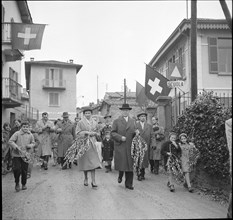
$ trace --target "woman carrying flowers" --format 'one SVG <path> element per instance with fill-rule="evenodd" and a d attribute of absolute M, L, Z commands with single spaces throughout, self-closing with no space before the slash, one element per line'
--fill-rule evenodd
<path fill-rule="evenodd" d="M 76 130 L 77 140 L 82 138 L 86 136 L 89 140 L 87 143 L 89 144 L 88 148 L 85 152 L 78 160 L 78 167 L 80 171 L 84 171 L 84 186 L 88 186 L 88 171 L 92 172 L 91 173 L 91 178 L 92 182 L 91 183 L 93 188 L 97 187 L 95 179 L 95 169 L 101 167 L 101 162 L 99 158 L 96 146 L 96 138 L 100 136 L 99 132 L 98 131 L 98 125 L 96 121 L 92 119 L 92 109 L 90 108 L 85 108 L 83 111 L 83 115 L 84 117 L 77 123 Z M 84 144 L 83 147 L 85 147 Z"/>

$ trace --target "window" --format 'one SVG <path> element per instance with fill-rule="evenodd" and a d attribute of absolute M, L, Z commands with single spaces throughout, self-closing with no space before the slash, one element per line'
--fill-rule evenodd
<path fill-rule="evenodd" d="M 9 90 L 12 95 L 18 95 L 18 88 L 19 88 L 17 83 L 18 81 L 18 73 L 15 71 L 10 67 L 9 70 Z"/>
<path fill-rule="evenodd" d="M 59 87 L 64 86 L 63 79 L 63 71 L 62 69 L 54 68 L 48 68 L 47 70 L 46 68 L 45 77 L 45 84 L 46 86 L 55 87 Z"/>
<path fill-rule="evenodd" d="M 209 65 L 210 73 L 217 74 L 215 73 L 222 74 L 228 74 L 232 73 L 232 62 L 231 64 L 232 56 L 232 39 L 230 38 L 211 38 L 210 36 L 209 41 Z"/>
<path fill-rule="evenodd" d="M 49 98 L 49 106 L 59 106 L 59 93 L 55 92 L 50 92 L 49 94 L 48 92 Z"/>

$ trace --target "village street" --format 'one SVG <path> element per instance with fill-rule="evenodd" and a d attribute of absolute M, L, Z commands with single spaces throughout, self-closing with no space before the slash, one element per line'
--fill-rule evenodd
<path fill-rule="evenodd" d="M 48 170 L 41 170 L 39 166 L 34 166 L 32 172 L 32 177 L 28 179 L 27 190 L 16 193 L 14 187 L 15 187 L 13 173 L 9 173 L 2 177 L 2 216 L 4 220 L 15 219 L 176 219 L 207 218 L 226 218 L 226 206 L 210 200 L 200 195 L 196 192 L 190 193 L 180 185 L 176 185 L 176 189 L 175 193 L 170 192 L 166 185 L 167 177 L 163 174 L 155 175 L 146 170 L 146 180 L 139 182 L 134 175 L 134 190 L 125 189 L 124 184 L 124 178 L 121 184 L 117 183 L 118 172 L 114 170 L 109 173 L 105 173 L 105 169 L 100 169 L 96 170 L 96 182 L 98 185 L 98 189 L 92 189 L 91 185 L 90 174 L 89 174 L 89 186 L 83 186 L 83 173 L 78 170 L 77 166 L 73 165 L 72 169 L 62 170 L 58 166 L 54 167 L 50 165 Z"/>

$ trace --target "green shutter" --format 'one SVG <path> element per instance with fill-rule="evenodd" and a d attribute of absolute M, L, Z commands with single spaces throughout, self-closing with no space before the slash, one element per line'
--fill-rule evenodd
<path fill-rule="evenodd" d="M 59 86 L 64 86 L 63 83 L 63 69 L 59 69 Z"/>
<path fill-rule="evenodd" d="M 210 37 L 208 38 L 209 48 L 209 69 L 210 73 L 216 74 L 217 72 L 218 74 L 218 59 L 217 42 L 217 38 Z"/>

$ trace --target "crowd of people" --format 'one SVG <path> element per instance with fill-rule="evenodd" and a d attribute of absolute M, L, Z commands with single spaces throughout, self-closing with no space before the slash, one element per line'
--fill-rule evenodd
<path fill-rule="evenodd" d="M 48 170 L 48 164 L 51 157 L 53 162 L 52 166 L 60 165 L 62 170 L 71 168 L 73 164 L 77 165 L 79 170 L 84 172 L 84 186 L 88 186 L 88 172 L 91 172 L 91 183 L 92 187 L 96 188 L 95 169 L 102 168 L 104 164 L 106 173 L 111 172 L 113 165 L 115 170 L 119 171 L 118 180 L 120 184 L 125 173 L 125 187 L 132 190 L 134 189 L 133 182 L 134 171 L 138 181 L 145 180 L 145 169 L 149 167 L 152 174 L 158 175 L 160 165 L 164 162 L 164 168 L 168 174 L 168 186 L 173 193 L 174 188 L 172 167 L 168 166 L 168 159 L 172 155 L 180 159 L 184 175 L 185 185 L 191 193 L 193 190 L 190 182 L 189 173 L 190 171 L 188 157 L 188 150 L 196 146 L 188 143 L 186 134 L 181 134 L 179 138 L 181 142 L 176 143 L 176 134 L 170 133 L 168 142 L 165 139 L 164 128 L 159 125 L 158 118 L 152 116 L 152 125 L 147 122 L 147 113 L 141 111 L 137 116 L 137 120 L 129 117 L 131 108 L 128 104 L 123 104 L 120 109 L 122 113 L 120 117 L 113 121 L 110 112 L 104 116 L 105 123 L 102 123 L 92 116 L 92 108 L 84 108 L 82 118 L 77 115 L 74 122 L 70 121 L 68 112 L 63 112 L 62 118 L 54 121 L 49 120 L 47 111 L 42 113 L 42 118 L 36 122 L 34 129 L 28 121 L 15 120 L 12 129 L 9 123 L 3 124 L 2 139 L 2 175 L 4 175 L 12 170 L 15 178 L 15 190 L 19 192 L 19 178 L 21 174 L 22 189 L 26 189 L 26 185 L 27 179 L 31 177 L 31 173 L 34 162 L 40 163 L 41 169 Z M 77 150 L 74 161 L 65 161 L 66 152 L 71 145 L 79 138 L 88 136 L 89 144 L 88 148 L 83 155 L 78 157 Z M 139 143 L 140 140 L 144 140 L 144 150 Z M 132 152 L 132 143 L 135 138 L 134 143 L 136 147 Z M 101 150 L 97 148 L 99 143 L 101 147 Z M 136 141 L 137 136 L 141 138 Z"/>

